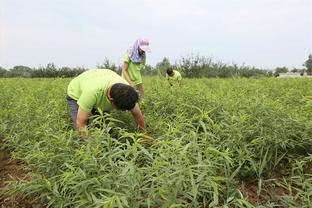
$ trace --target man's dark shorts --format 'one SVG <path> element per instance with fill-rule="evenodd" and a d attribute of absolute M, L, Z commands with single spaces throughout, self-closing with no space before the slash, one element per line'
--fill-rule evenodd
<path fill-rule="evenodd" d="M 78 105 L 76 100 L 73 99 L 67 95 L 66 97 L 67 103 L 67 110 L 70 115 L 73 122 L 74 127 L 76 130 L 76 121 L 79 105 Z"/>
<path fill-rule="evenodd" d="M 77 104 L 77 100 L 76 100 L 72 98 L 67 95 L 66 97 L 67 103 L 67 110 L 71 117 L 73 124 L 73 126 L 76 130 L 76 120 L 78 112 L 79 105 Z M 100 115 L 98 111 L 97 110 L 93 108 L 91 112 L 92 115 Z M 89 119 L 88 122 L 89 124 Z"/>

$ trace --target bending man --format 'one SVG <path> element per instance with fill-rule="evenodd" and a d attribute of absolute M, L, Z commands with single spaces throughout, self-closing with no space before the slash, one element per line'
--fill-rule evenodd
<path fill-rule="evenodd" d="M 107 69 L 93 69 L 82 73 L 71 81 L 67 89 L 67 108 L 73 121 L 75 128 L 79 131 L 82 136 L 86 136 L 86 127 L 89 118 L 95 110 L 99 109 L 105 113 L 114 109 L 121 110 L 130 110 L 138 126 L 139 130 L 144 131 L 145 129 L 145 122 L 141 111 L 137 103 L 139 96 L 135 89 L 126 81 L 116 73 Z"/>

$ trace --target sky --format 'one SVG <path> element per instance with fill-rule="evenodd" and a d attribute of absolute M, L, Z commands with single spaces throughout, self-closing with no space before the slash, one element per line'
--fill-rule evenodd
<path fill-rule="evenodd" d="M 7 69 L 12 68 L 16 65 L 23 65 L 31 67 L 45 66 L 49 63 L 53 63 L 58 67 L 64 66 L 94 68 L 107 58 L 117 65 L 121 64 L 125 53 L 138 37 L 149 39 L 152 52 L 147 55 L 147 64 L 154 65 L 161 61 L 166 56 L 173 64 L 183 57 L 187 57 L 191 54 L 210 57 L 217 61 L 221 61 L 228 64 L 235 63 L 241 65 L 253 66 L 264 69 L 273 69 L 277 67 L 285 66 L 289 68 L 302 68 L 302 65 L 312 51 L 312 0 L 148 0 L 0 0 L 0 66 Z"/>

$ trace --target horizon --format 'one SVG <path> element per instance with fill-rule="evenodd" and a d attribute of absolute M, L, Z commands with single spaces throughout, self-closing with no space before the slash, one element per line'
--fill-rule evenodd
<path fill-rule="evenodd" d="M 86 70 L 99 68 L 98 65 L 104 64 L 104 61 L 100 63 L 95 64 L 97 65 L 93 67 L 77 66 L 61 66 L 57 65 L 53 62 L 48 63 L 44 65 L 35 66 L 19 65 L 15 65 L 9 68 L 6 68 L 0 65 L 0 67 L 6 70 L 10 70 L 14 68 L 15 67 L 21 66 L 28 67 L 34 70 L 36 70 L 42 68 L 46 68 L 49 64 L 53 64 L 57 70 L 58 69 L 59 69 L 67 67 L 72 69 L 77 68 L 81 68 L 86 69 Z M 233 66 L 235 63 L 239 67 L 255 68 L 260 70 L 269 71 L 275 71 L 277 67 L 278 68 L 282 68 L 286 67 L 288 70 L 288 72 L 291 72 L 293 70 L 305 70 L 307 69 L 306 66 L 302 65 L 301 67 L 295 68 L 289 68 L 286 66 L 278 66 L 272 69 L 259 68 L 254 66 L 246 65 L 244 64 L 246 63 L 239 64 L 234 62 L 230 63 L 223 63 L 222 61 L 220 62 L 227 65 L 225 66 Z M 174 63 L 169 60 L 171 66 L 179 66 L 177 62 L 178 61 L 182 59 L 179 59 Z M 111 65 L 115 65 L 119 70 L 120 66 L 110 60 L 106 59 L 107 60 L 108 60 Z M 153 67 L 151 68 L 156 69 L 156 65 L 162 61 L 162 60 L 154 65 L 148 64 L 147 65 Z M 211 60 L 213 61 L 213 63 L 219 62 L 221 61 L 215 60 Z M 187 58 L 189 56 L 187 56 L 183 58 Z M 163 57 L 166 58 L 168 57 Z"/>

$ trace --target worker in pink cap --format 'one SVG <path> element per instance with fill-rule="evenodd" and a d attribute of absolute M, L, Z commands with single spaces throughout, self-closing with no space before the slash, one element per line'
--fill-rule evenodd
<path fill-rule="evenodd" d="M 122 66 L 122 77 L 132 86 L 138 91 L 141 97 L 144 95 L 144 90 L 142 81 L 142 77 L 140 71 L 144 66 L 146 63 L 146 52 L 150 52 L 149 43 L 149 41 L 144 39 L 137 39 L 134 44 L 127 52 L 124 57 L 123 63 Z"/>

